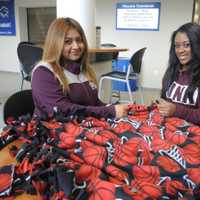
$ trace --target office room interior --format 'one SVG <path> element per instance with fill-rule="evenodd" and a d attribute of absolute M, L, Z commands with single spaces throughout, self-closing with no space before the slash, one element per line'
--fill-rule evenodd
<path fill-rule="evenodd" d="M 0 177 L 0 199 L 26 200 L 59 199 L 93 200 L 102 199 L 108 200 L 121 199 L 138 199 L 142 200 L 153 199 L 175 199 L 200 200 L 200 123 L 199 104 L 195 108 L 198 112 L 193 118 L 199 123 L 174 115 L 164 115 L 159 107 L 164 99 L 161 98 L 162 78 L 167 68 L 172 34 L 177 28 L 186 23 L 195 21 L 200 24 L 200 18 L 198 14 L 195 20 L 196 3 L 199 3 L 198 12 L 200 14 L 200 0 L 14 0 L 14 6 L 15 33 L 9 36 L 0 34 Z M 90 7 L 90 3 L 95 7 L 89 21 L 94 23 L 89 25 L 96 37 L 96 27 L 101 27 L 100 44 L 115 44 L 112 51 L 105 53 L 112 53 L 117 49 L 125 49 L 119 51 L 118 60 L 129 60 L 136 51 L 145 47 L 145 51 L 142 61 L 141 77 L 140 82 L 144 99 L 144 104 L 140 104 L 142 99 L 139 92 L 132 91 L 132 96 L 136 103 L 121 104 L 109 102 L 107 97 L 111 89 L 111 84 L 104 83 L 103 99 L 105 104 L 99 101 L 97 87 L 93 80 L 87 77 L 84 51 L 85 45 L 84 36 L 73 26 L 66 31 L 67 24 L 70 19 L 60 20 L 64 24 L 61 38 L 57 43 L 59 47 L 54 51 L 62 52 L 62 58 L 58 52 L 55 61 L 49 61 L 48 66 L 44 62 L 38 64 L 32 74 L 32 89 L 30 80 L 25 82 L 21 89 L 21 65 L 17 51 L 20 41 L 32 41 L 29 30 L 40 31 L 39 22 L 29 27 L 28 22 L 28 12 L 33 8 L 53 8 L 52 12 L 55 17 L 59 17 L 64 13 L 64 17 L 70 17 L 65 10 L 67 4 L 72 4 L 76 7 Z M 116 29 L 117 5 L 142 3 L 159 5 L 159 14 L 158 29 Z M 98 46 L 84 29 L 88 38 L 90 63 L 97 75 L 98 83 L 101 83 L 101 75 L 113 69 L 113 61 L 111 56 L 108 60 L 93 61 L 91 54 L 106 50 L 106 47 Z M 60 68 L 67 86 L 73 88 L 70 84 L 77 84 L 80 92 L 74 89 L 74 93 L 78 100 L 94 99 L 101 103 L 97 105 L 71 101 L 70 91 L 62 85 L 55 71 L 54 64 Z M 64 55 L 65 45 L 69 48 L 68 52 L 72 51 L 72 44 L 67 44 L 68 37 L 76 43 L 79 54 L 74 60 Z M 183 49 L 188 48 L 186 57 L 192 59 L 192 52 L 193 41 L 174 42 L 174 52 L 177 47 Z M 128 90 L 121 93 L 123 99 L 127 100 L 130 96 Z M 33 79 L 38 69 L 42 71 L 41 79 Z M 43 53 L 43 41 L 31 46 L 39 48 Z M 71 73 L 69 68 L 74 66 L 80 71 L 76 74 Z M 83 9 L 83 18 L 90 17 L 90 13 Z M 192 115 L 191 109 L 183 114 L 187 117 Z M 72 13 L 80 15 L 80 10 L 72 9 Z M 70 73 L 77 79 L 70 82 Z M 49 41 L 51 52 L 56 45 L 51 45 Z M 34 80 L 38 87 L 34 92 Z M 107 115 L 103 115 L 106 109 L 110 109 Z M 87 83 L 89 90 L 84 85 L 80 87 L 83 83 Z M 185 106 L 194 108 L 193 103 Z M 75 32 L 74 36 L 69 35 L 70 31 Z M 189 66 L 190 59 L 184 66 Z M 14 93 L 19 98 L 12 98 Z M 102 111 L 97 114 L 94 109 Z M 195 87 L 193 93 L 197 96 Z M 82 83 L 81 76 L 85 75 Z M 8 99 L 12 100 L 9 106 Z M 26 97 L 23 92 L 28 92 Z M 78 47 L 77 41 L 81 41 Z M 30 101 L 26 101 L 28 95 Z M 164 101 L 172 105 L 170 101 Z M 195 64 L 196 69 L 200 66 Z M 181 67 L 180 73 L 184 72 Z M 50 101 L 55 97 L 55 101 Z M 21 114 L 22 109 L 25 113 Z"/>
<path fill-rule="evenodd" d="M 126 3 L 130 1 L 122 0 L 119 1 L 115 0 L 95 0 L 95 25 L 101 27 L 101 43 L 112 43 L 121 48 L 127 48 L 129 51 L 121 52 L 119 53 L 119 57 L 125 57 L 129 59 L 132 54 L 137 50 L 143 47 L 147 47 L 143 60 L 141 83 L 142 87 L 146 90 L 158 91 L 156 94 L 160 92 L 163 74 L 167 66 L 169 50 L 170 40 L 171 35 L 174 30 L 181 25 L 192 20 L 194 1 L 192 0 L 163 0 L 157 1 L 147 0 L 144 2 L 160 2 L 160 9 L 159 30 L 154 31 L 146 30 L 116 30 L 116 3 Z M 44 1 L 36 0 L 33 1 L 29 0 L 15 0 L 15 17 L 16 35 L 10 36 L 0 36 L 0 73 L 4 75 L 4 72 L 18 73 L 20 77 L 20 66 L 17 54 L 17 46 L 20 41 L 28 41 L 27 20 L 27 8 L 48 7 L 52 7 L 56 8 L 58 2 L 55 0 L 42 0 Z M 6 80 L 2 79 L 0 81 L 0 86 L 4 85 L 6 87 L 1 87 L 0 91 L 8 90 L 5 88 L 9 87 L 9 81 L 6 77 Z M 130 3 L 143 2 L 145 1 L 136 0 L 132 1 Z M 15 88 L 20 89 L 20 83 L 15 83 L 19 85 Z M 101 68 L 97 69 L 101 72 Z M 4 94 L 0 97 L 3 98 Z"/>

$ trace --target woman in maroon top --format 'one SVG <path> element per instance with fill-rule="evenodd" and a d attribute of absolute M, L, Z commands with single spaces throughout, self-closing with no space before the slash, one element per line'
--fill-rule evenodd
<path fill-rule="evenodd" d="M 165 73 L 163 80 L 163 85 L 161 95 L 162 98 L 158 106 L 161 114 L 165 116 L 172 116 L 179 117 L 196 124 L 200 125 L 200 25 L 193 23 L 186 23 L 177 29 L 172 35 L 170 53 L 169 61 L 169 65 Z"/>
<path fill-rule="evenodd" d="M 72 115 L 78 112 L 84 112 L 88 115 L 93 115 L 101 117 L 122 117 L 127 115 L 128 105 L 106 105 L 98 99 L 97 92 L 97 83 L 95 74 L 89 65 L 88 58 L 88 47 L 84 31 L 78 22 L 71 18 L 57 18 L 52 23 L 49 28 L 45 41 L 42 61 L 37 64 L 33 71 L 31 84 L 32 88 L 32 93 L 35 106 L 35 110 L 34 114 L 38 116 L 52 116 L 55 110 L 60 111 L 68 115 Z"/>

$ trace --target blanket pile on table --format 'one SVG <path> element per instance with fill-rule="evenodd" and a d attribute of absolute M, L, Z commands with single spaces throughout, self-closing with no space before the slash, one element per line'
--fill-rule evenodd
<path fill-rule="evenodd" d="M 132 104 L 129 108 L 129 113 L 128 117 L 117 119 L 100 119 L 95 117 L 65 116 L 59 113 L 56 114 L 54 118 L 48 120 L 34 119 L 25 116 L 16 121 L 10 121 L 8 126 L 4 127 L 1 133 L 0 140 L 0 148 L 2 148 L 14 140 L 22 140 L 24 144 L 19 148 L 13 145 L 9 152 L 16 157 L 18 163 L 4 166 L 0 168 L 0 198 L 12 197 L 24 192 L 32 194 L 39 194 L 42 199 L 58 200 L 79 199 L 99 200 L 103 199 L 107 200 L 122 199 L 127 200 L 131 199 L 142 200 L 156 199 L 160 200 L 177 199 L 181 200 L 188 199 L 200 199 L 200 127 L 178 118 L 165 118 L 160 115 L 157 109 L 156 105 L 147 106 Z"/>

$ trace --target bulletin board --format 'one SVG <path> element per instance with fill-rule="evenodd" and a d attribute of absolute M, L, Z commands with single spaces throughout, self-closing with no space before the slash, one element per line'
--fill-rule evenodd
<path fill-rule="evenodd" d="M 116 6 L 116 29 L 119 30 L 140 30 L 153 31 L 157 31 L 159 30 L 160 18 L 160 13 L 161 3 L 159 2 L 147 2 L 145 3 L 117 3 Z"/>

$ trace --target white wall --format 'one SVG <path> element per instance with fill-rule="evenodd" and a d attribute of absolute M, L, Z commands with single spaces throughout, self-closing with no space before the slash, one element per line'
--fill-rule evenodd
<path fill-rule="evenodd" d="M 56 8 L 57 13 L 57 17 L 70 17 L 78 21 L 81 25 L 87 37 L 89 47 L 94 48 L 96 45 L 96 35 L 95 20 L 95 16 L 96 0 L 75 0 L 68 2 L 70 1 L 62 0 L 57 0 L 57 10 Z"/>
<path fill-rule="evenodd" d="M 161 88 L 161 80 L 167 65 L 171 32 L 184 23 L 192 20 L 193 0 L 161 0 L 160 31 L 123 31 L 115 30 L 116 2 L 154 2 L 157 0 L 96 0 L 96 25 L 101 26 L 102 37 L 102 42 L 109 42 L 114 43 L 119 47 L 124 47 L 129 49 L 129 51 L 125 53 L 120 53 L 120 56 L 126 56 L 130 57 L 137 49 L 146 46 L 147 50 L 144 59 L 144 63 L 142 73 L 142 83 L 143 87 L 152 88 Z M 15 0 L 16 30 L 16 36 L 0 36 L 0 71 L 10 71 L 15 72 L 19 71 L 19 65 L 16 52 L 17 44 L 22 40 L 26 40 L 27 35 L 25 33 L 27 32 L 25 24 L 26 24 L 25 7 L 32 7 L 56 6 L 56 0 Z"/>
<path fill-rule="evenodd" d="M 49 7 L 53 6 L 54 8 L 56 5 L 56 0 L 15 0 L 15 6 L 16 36 L 0 36 L 0 71 L 5 71 L 18 72 L 19 70 L 19 64 L 17 56 L 17 46 L 19 42 L 23 40 L 27 40 L 27 28 L 26 23 L 27 25 L 26 19 L 26 15 L 25 8 L 36 7 Z"/>
<path fill-rule="evenodd" d="M 190 22 L 192 18 L 193 0 L 161 0 L 160 31 L 144 31 L 122 30 L 115 30 L 116 2 L 156 2 L 156 0 L 133 0 L 129 1 L 125 0 L 96 0 L 96 25 L 101 26 L 102 38 L 102 43 L 107 42 L 113 43 L 120 47 L 124 47 L 129 49 L 129 51 L 125 53 L 120 53 L 120 56 L 126 56 L 130 57 L 136 50 L 143 47 L 148 47 L 145 54 L 142 72 L 142 86 L 148 88 L 161 88 L 161 83 L 162 77 L 167 65 L 168 59 L 168 54 L 170 42 L 171 33 L 177 28 L 181 25 L 187 22 Z"/>

